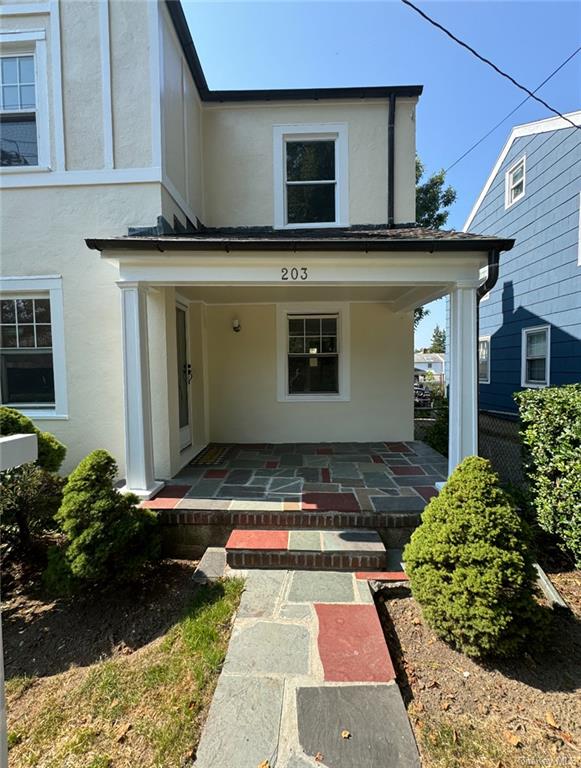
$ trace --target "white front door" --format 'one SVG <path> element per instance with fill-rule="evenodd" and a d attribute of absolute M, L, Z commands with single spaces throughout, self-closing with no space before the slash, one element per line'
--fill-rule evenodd
<path fill-rule="evenodd" d="M 187 307 L 177 304 L 176 310 L 177 369 L 179 429 L 180 439 L 180 450 L 187 448 L 192 443 L 192 428 L 190 414 L 190 387 L 192 376 L 191 365 L 189 361 L 188 326 L 189 315 Z"/>

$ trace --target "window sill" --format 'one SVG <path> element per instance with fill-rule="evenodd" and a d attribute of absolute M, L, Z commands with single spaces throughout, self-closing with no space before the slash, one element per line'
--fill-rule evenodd
<path fill-rule="evenodd" d="M 350 396 L 344 395 L 296 395 L 294 396 L 286 396 L 278 398 L 278 402 L 289 403 L 316 403 L 350 402 Z"/>
<path fill-rule="evenodd" d="M 511 202 L 505 204 L 505 210 L 507 210 L 511 208 L 519 202 L 525 197 L 525 192 L 518 197 L 516 198 Z"/>
<path fill-rule="evenodd" d="M 548 387 L 550 385 L 547 383 L 538 383 L 526 382 L 522 382 L 521 385 L 522 387 L 527 388 L 537 389 L 544 388 Z"/>
<path fill-rule="evenodd" d="M 0 166 L 0 176 L 5 175 L 9 176 L 14 175 L 21 174 L 42 173 L 46 173 L 52 170 L 49 166 Z"/>
<path fill-rule="evenodd" d="M 6 407 L 12 408 L 19 411 L 20 413 L 34 421 L 37 420 L 68 420 L 69 418 L 68 414 L 58 413 L 54 410 L 46 409 L 42 409 L 20 408 L 16 405 L 7 405 Z"/>

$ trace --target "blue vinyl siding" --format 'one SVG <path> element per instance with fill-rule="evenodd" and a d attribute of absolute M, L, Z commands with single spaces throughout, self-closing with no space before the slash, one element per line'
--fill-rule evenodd
<path fill-rule="evenodd" d="M 480 336 L 491 336 L 491 384 L 480 384 L 480 409 L 516 413 L 513 393 L 521 389 L 522 329 L 535 326 L 551 325 L 550 364 L 550 385 L 581 382 L 581 267 L 578 263 L 581 178 L 581 131 L 570 128 L 516 138 L 470 225 L 470 231 L 515 238 L 516 242 L 511 252 L 501 254 L 499 279 L 491 294 L 480 306 Z M 525 196 L 505 211 L 505 174 L 522 156 L 526 157 Z"/>

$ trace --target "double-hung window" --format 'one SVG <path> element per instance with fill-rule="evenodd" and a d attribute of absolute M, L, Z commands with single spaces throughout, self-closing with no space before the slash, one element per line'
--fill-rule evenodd
<path fill-rule="evenodd" d="M 321 394 L 339 395 L 339 358 L 338 315 L 288 315 L 288 395 Z"/>
<path fill-rule="evenodd" d="M 531 328 L 524 328 L 522 334 L 522 368 L 521 385 L 527 387 L 541 387 L 548 386 L 550 381 L 550 326 L 539 326 Z"/>
<path fill-rule="evenodd" d="M 525 165 L 526 158 L 522 157 L 507 171 L 505 182 L 505 208 L 509 207 L 515 203 L 523 197 L 525 193 L 526 170 Z"/>
<path fill-rule="evenodd" d="M 490 383 L 490 337 L 480 337 L 478 345 L 478 365 L 479 383 Z"/>
<path fill-rule="evenodd" d="M 35 56 L 31 53 L 22 55 L 0 56 L 0 145 L 2 166 L 38 166 L 38 147 Z"/>
<path fill-rule="evenodd" d="M 60 277 L 0 277 L 0 404 L 16 408 L 33 418 L 66 418 L 67 410 L 62 281 Z"/>
<path fill-rule="evenodd" d="M 274 126 L 274 183 L 275 227 L 286 228 L 344 226 L 348 224 L 347 147 L 347 130 L 344 124 L 319 124 L 321 125 L 283 126 Z"/>

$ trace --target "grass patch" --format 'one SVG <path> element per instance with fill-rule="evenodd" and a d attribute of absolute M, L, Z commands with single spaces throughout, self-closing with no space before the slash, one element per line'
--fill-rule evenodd
<path fill-rule="evenodd" d="M 201 729 L 227 649 L 232 617 L 240 598 L 244 583 L 236 579 L 198 588 L 186 615 L 162 637 L 135 653 L 98 662 L 85 669 L 77 669 L 37 681 L 29 696 L 23 679 L 8 686 L 9 725 L 11 734 L 10 761 L 12 768 L 61 768 L 65 765 L 77 768 L 127 768 L 138 765 L 142 768 L 175 768 L 197 747 Z M 16 713 L 10 712 L 18 699 Z"/>
<path fill-rule="evenodd" d="M 13 701 L 17 699 L 22 695 L 34 684 L 37 679 L 36 677 L 26 676 L 18 676 L 5 681 L 5 693 L 7 697 L 11 697 Z"/>

